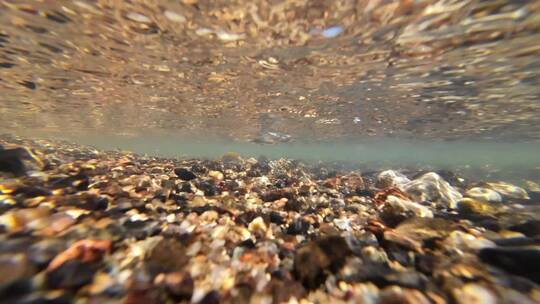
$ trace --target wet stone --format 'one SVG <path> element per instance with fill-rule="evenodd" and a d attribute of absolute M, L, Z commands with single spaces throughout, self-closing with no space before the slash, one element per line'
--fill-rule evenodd
<path fill-rule="evenodd" d="M 1 148 L 0 151 L 0 171 L 7 172 L 11 173 L 17 176 L 24 175 L 26 172 L 26 167 L 23 159 L 27 159 L 31 157 L 27 150 L 22 148 L 8 149 Z"/>
<path fill-rule="evenodd" d="M 502 198 L 500 194 L 497 192 L 491 189 L 487 188 L 476 187 L 468 190 L 465 194 L 467 197 L 481 201 L 490 202 L 495 202 L 499 203 L 502 202 Z"/>
<path fill-rule="evenodd" d="M 382 172 L 377 176 L 377 187 L 380 188 L 387 188 L 396 187 L 400 188 L 404 186 L 406 184 L 410 182 L 409 178 L 408 178 L 403 174 L 402 173 L 391 170 L 387 170 Z"/>
<path fill-rule="evenodd" d="M 492 183 L 487 183 L 487 187 L 488 186 L 495 191 L 499 193 L 503 196 L 508 198 L 517 199 L 524 199 L 528 200 L 530 198 L 526 190 L 517 186 L 508 183 L 502 182 L 490 182 Z"/>
<path fill-rule="evenodd" d="M 381 219 L 390 226 L 393 227 L 408 218 L 415 217 L 424 217 L 429 218 L 433 217 L 433 212 L 428 208 L 417 203 L 393 196 L 394 195 L 389 195 L 387 198 L 384 206 L 381 213 Z"/>
<path fill-rule="evenodd" d="M 271 211 L 273 212 L 270 212 L 269 217 L 270 221 L 275 224 L 280 225 L 285 223 L 285 220 L 281 214 L 275 211 Z"/>
<path fill-rule="evenodd" d="M 309 230 L 311 226 L 308 222 L 302 219 L 294 219 L 288 226 L 286 232 L 287 234 L 296 235 L 306 235 Z"/>
<path fill-rule="evenodd" d="M 190 299 L 192 295 L 194 287 L 194 282 L 189 273 L 183 272 L 170 272 L 172 273 L 160 274 L 154 280 L 155 284 L 165 286 L 170 293 L 179 299 Z"/>
<path fill-rule="evenodd" d="M 66 246 L 63 241 L 57 240 L 52 239 L 50 240 L 43 240 L 34 244 L 28 248 L 27 255 L 29 261 L 34 264 L 39 268 L 43 268 L 49 264 L 53 259 L 56 256 L 61 252 L 65 250 Z"/>
<path fill-rule="evenodd" d="M 16 255 L 0 255 L 0 290 L 4 289 L 14 282 L 21 279 L 29 274 L 31 270 L 23 254 L 18 254 Z"/>
<path fill-rule="evenodd" d="M 137 239 L 144 239 L 151 236 L 158 234 L 160 230 L 159 223 L 154 221 L 131 220 L 127 220 L 123 226 L 126 230 L 126 234 Z"/>
<path fill-rule="evenodd" d="M 473 283 L 469 283 L 462 287 L 453 291 L 454 299 L 457 303 L 463 304 L 468 303 L 480 304 L 481 303 L 490 304 L 494 304 L 499 303 L 498 295 L 488 288 L 480 284 Z"/>
<path fill-rule="evenodd" d="M 193 180 L 194 179 L 198 177 L 193 173 L 193 172 L 186 168 L 179 167 L 174 169 L 174 173 L 181 179 L 187 181 Z"/>
<path fill-rule="evenodd" d="M 166 272 L 180 270 L 187 264 L 188 258 L 186 255 L 186 248 L 184 243 L 171 238 L 163 238 L 157 237 L 156 242 L 152 243 L 146 250 L 146 261 L 149 265 L 149 266 L 161 271 Z"/>
<path fill-rule="evenodd" d="M 531 220 L 527 220 L 513 225 L 508 227 L 509 230 L 520 232 L 527 236 L 531 237 L 540 235 L 540 220 L 536 220 L 532 219 Z"/>
<path fill-rule="evenodd" d="M 70 260 L 51 271 L 47 272 L 47 284 L 49 288 L 54 288 L 77 289 L 91 282 L 97 269 L 97 266 L 92 264 L 82 262 L 78 260 Z"/>
<path fill-rule="evenodd" d="M 410 195 L 417 201 L 423 201 L 440 202 L 449 208 L 455 208 L 458 202 L 462 197 L 461 193 L 437 174 L 433 172 L 425 174 L 418 178 L 402 186 L 403 190 Z"/>
<path fill-rule="evenodd" d="M 478 256 L 484 262 L 505 270 L 506 271 L 513 274 L 525 277 L 539 284 L 540 284 L 540 249 L 532 247 L 531 248 L 525 247 L 505 247 L 503 248 L 485 248 L 479 251 Z"/>
<path fill-rule="evenodd" d="M 306 288 L 314 288 L 320 285 L 325 279 L 327 275 L 327 271 L 336 272 L 344 265 L 346 257 L 351 253 L 346 241 L 342 237 L 336 236 L 329 236 L 312 241 L 297 250 L 294 259 L 294 272 L 296 276 L 303 284 Z"/>
<path fill-rule="evenodd" d="M 457 208 L 460 214 L 468 216 L 493 216 L 502 211 L 502 209 L 497 205 L 492 204 L 494 203 L 489 203 L 468 198 L 465 198 L 458 202 Z"/>
<path fill-rule="evenodd" d="M 216 187 L 213 182 L 207 181 L 200 181 L 200 182 L 196 184 L 197 188 L 203 191 L 206 196 L 212 196 L 216 195 L 218 191 Z"/>

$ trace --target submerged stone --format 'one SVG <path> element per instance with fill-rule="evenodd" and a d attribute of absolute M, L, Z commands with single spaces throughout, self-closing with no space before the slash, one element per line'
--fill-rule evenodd
<path fill-rule="evenodd" d="M 527 220 L 511 226 L 507 229 L 514 231 L 520 232 L 527 236 L 531 237 L 540 235 L 540 220 L 530 219 L 532 220 Z"/>
<path fill-rule="evenodd" d="M 408 218 L 415 217 L 420 217 L 433 218 L 433 212 L 427 207 L 414 202 L 410 201 L 391 195 L 390 194 L 387 198 L 384 206 L 381 213 L 381 219 L 390 226 L 394 226 L 398 224 L 404 220 Z"/>
<path fill-rule="evenodd" d="M 26 174 L 28 169 L 28 164 L 34 165 L 35 169 L 38 167 L 42 167 L 43 165 L 41 160 L 27 149 L 23 148 L 3 149 L 3 147 L 0 151 L 0 171 L 14 174 L 16 176 L 20 176 Z M 25 164 L 25 160 L 28 160 L 29 162 Z"/>
<path fill-rule="evenodd" d="M 399 188 L 403 187 L 406 184 L 410 182 L 410 181 L 411 180 L 401 173 L 393 170 L 387 170 L 378 174 L 377 179 L 377 187 L 382 188 L 398 187 Z"/>
<path fill-rule="evenodd" d="M 55 288 L 77 289 L 92 282 L 96 269 L 95 265 L 83 262 L 79 260 L 70 260 L 51 271 L 47 272 L 47 284 L 50 288 L 57 289 Z"/>
<path fill-rule="evenodd" d="M 475 187 L 466 191 L 465 196 L 481 201 L 490 202 L 502 202 L 502 198 L 500 194 L 492 189 L 479 187 Z"/>
<path fill-rule="evenodd" d="M 294 275 L 308 288 L 315 288 L 325 281 L 328 272 L 335 272 L 344 265 L 345 259 L 351 252 L 344 238 L 337 236 L 328 236 L 310 242 L 296 251 L 294 259 Z"/>
<path fill-rule="evenodd" d="M 465 215 L 489 216 L 493 216 L 498 213 L 502 212 L 502 208 L 501 208 L 490 203 L 469 198 L 465 198 L 460 200 L 457 207 L 460 214 Z"/>
<path fill-rule="evenodd" d="M 197 178 L 197 176 L 191 171 L 185 168 L 179 167 L 174 169 L 174 173 L 181 179 L 187 181 Z"/>
<path fill-rule="evenodd" d="M 402 190 L 418 201 L 442 202 L 447 207 L 453 209 L 457 207 L 457 202 L 462 198 L 462 194 L 458 190 L 454 188 L 437 174 L 433 172 L 425 174 L 418 178 L 402 186 Z"/>
<path fill-rule="evenodd" d="M 481 250 L 478 255 L 482 261 L 496 267 L 503 269 L 508 272 L 517 275 L 525 277 L 539 284 L 540 284 L 540 248 L 536 247 L 506 247 L 502 248 L 485 248 Z"/>
<path fill-rule="evenodd" d="M 502 182 L 490 182 L 492 183 L 487 183 L 488 186 L 495 191 L 499 193 L 503 196 L 508 198 L 517 199 L 529 199 L 529 196 L 526 190 L 522 188 L 508 183 Z"/>

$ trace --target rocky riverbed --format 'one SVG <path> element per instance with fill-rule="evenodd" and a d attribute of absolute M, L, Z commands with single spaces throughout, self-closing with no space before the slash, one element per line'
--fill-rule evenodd
<path fill-rule="evenodd" d="M 417 171 L 383 170 L 375 172 L 348 171 L 324 164 L 310 165 L 286 159 L 243 158 L 231 152 L 218 160 L 156 158 L 117 151 L 103 151 L 67 143 L 2 136 L 0 156 L 0 302 L 27 303 L 300 303 L 540 303 L 540 222 L 530 210 L 540 203 L 538 185 L 531 180 L 521 187 L 502 181 L 473 181 L 447 171 Z"/>

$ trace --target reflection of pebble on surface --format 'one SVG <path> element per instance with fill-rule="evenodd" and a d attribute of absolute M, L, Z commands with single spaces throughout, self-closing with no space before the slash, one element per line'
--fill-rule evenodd
<path fill-rule="evenodd" d="M 126 17 L 127 18 L 133 21 L 143 23 L 147 23 L 147 24 L 152 22 L 148 17 L 139 13 L 131 12 L 127 14 Z"/>
<path fill-rule="evenodd" d="M 343 32 L 343 28 L 340 26 L 333 26 L 323 30 L 321 33 L 322 36 L 326 38 L 332 38 L 336 37 L 342 33 Z"/>

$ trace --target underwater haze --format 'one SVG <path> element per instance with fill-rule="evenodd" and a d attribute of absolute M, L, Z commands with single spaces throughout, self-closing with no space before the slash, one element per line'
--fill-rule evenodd
<path fill-rule="evenodd" d="M 0 0 L 0 303 L 247 304 L 367 303 L 463 304 L 540 303 L 540 0 L 19 0 Z"/>

